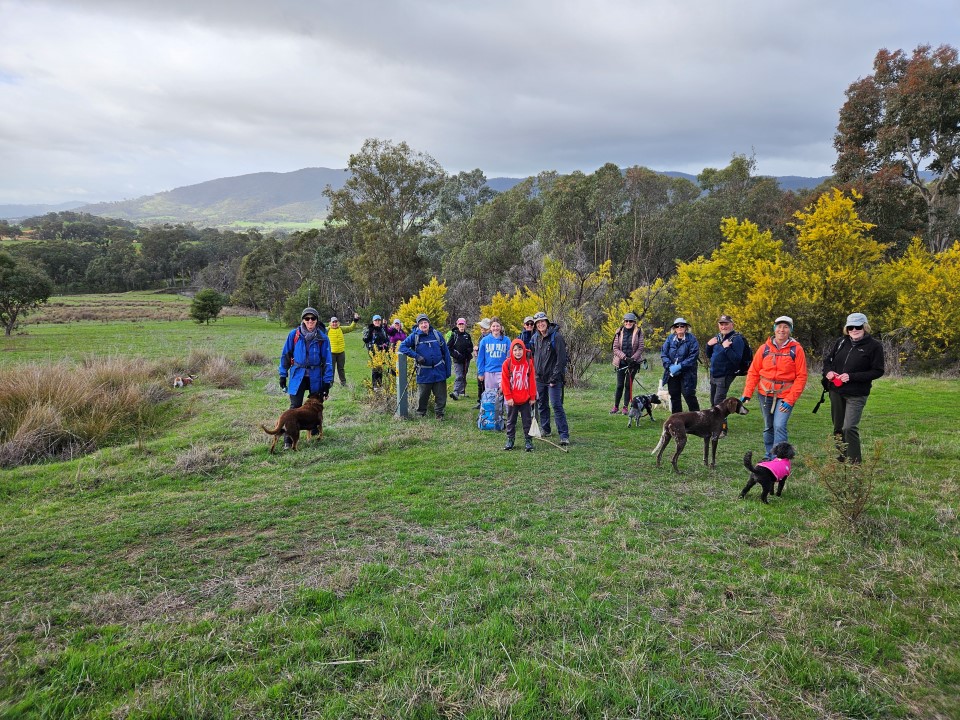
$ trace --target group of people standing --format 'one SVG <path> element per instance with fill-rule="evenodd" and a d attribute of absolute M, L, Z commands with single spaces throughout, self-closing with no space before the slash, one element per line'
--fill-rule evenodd
<path fill-rule="evenodd" d="M 565 379 L 568 359 L 565 340 L 556 323 L 551 322 L 546 313 L 542 311 L 523 319 L 523 329 L 518 337 L 512 340 L 506 334 L 499 318 L 485 318 L 478 322 L 482 335 L 477 347 L 478 409 L 481 394 L 485 388 L 499 388 L 507 407 L 506 428 L 507 440 L 503 450 L 510 450 L 514 447 L 517 416 L 521 417 L 525 438 L 525 450 L 532 450 L 531 430 L 532 422 L 531 408 L 535 405 L 542 436 L 552 435 L 551 414 L 555 421 L 560 446 L 569 446 L 569 426 L 563 402 Z"/>
<path fill-rule="evenodd" d="M 706 343 L 704 352 L 709 363 L 710 405 L 716 405 L 726 399 L 732 383 L 746 365 L 745 384 L 740 400 L 746 404 L 757 391 L 764 422 L 763 438 L 766 460 L 772 460 L 775 445 L 788 441 L 788 422 L 797 401 L 803 392 L 809 377 L 805 350 L 793 336 L 794 322 L 788 315 L 774 319 L 772 335 L 749 357 L 749 344 L 735 328 L 732 316 L 723 313 L 717 320 L 718 331 Z M 865 314 L 857 312 L 848 316 L 840 339 L 831 345 L 824 358 L 822 383 L 829 392 L 834 433 L 841 461 L 860 463 L 862 459 L 859 425 L 873 381 L 885 374 L 883 345 L 871 335 Z M 701 410 L 696 393 L 700 345 L 683 316 L 674 320 L 660 353 L 663 368 L 662 385 L 667 388 L 670 398 L 670 412 L 682 412 L 681 397 L 691 412 Z M 623 412 L 627 411 L 633 379 L 640 358 L 632 352 L 639 346 L 639 354 L 643 353 L 643 339 L 634 313 L 627 313 L 613 340 L 613 365 L 619 371 L 612 413 L 620 412 L 620 400 L 624 398 Z M 723 436 L 728 431 L 724 423 Z"/>
<path fill-rule="evenodd" d="M 432 327 L 428 315 L 420 314 L 410 335 L 397 318 L 386 328 L 380 315 L 374 315 L 362 336 L 368 352 L 393 348 L 415 361 L 418 387 L 417 416 L 425 417 L 431 394 L 437 419 L 444 418 L 449 377 L 456 375 L 450 399 L 465 398 L 470 361 L 477 355 L 478 402 L 485 387 L 498 388 L 507 407 L 505 450 L 513 449 L 517 417 L 521 417 L 528 450 L 534 404 L 544 436 L 551 435 L 551 409 L 561 446 L 569 445 L 569 428 L 563 402 L 567 356 L 565 340 L 556 323 L 552 323 L 543 311 L 524 319 L 522 333 L 511 341 L 498 318 L 485 318 L 478 323 L 482 336 L 476 348 L 462 316 L 445 337 Z M 705 344 L 704 351 L 709 363 L 710 405 L 725 401 L 733 381 L 748 364 L 741 402 L 747 403 L 757 391 L 764 424 L 765 461 L 773 458 L 773 447 L 788 440 L 788 420 L 808 381 L 807 354 L 793 335 L 793 318 L 783 315 L 774 319 L 772 334 L 749 359 L 749 346 L 728 314 L 718 317 L 718 331 Z M 842 461 L 862 462 L 859 424 L 874 381 L 885 373 L 883 345 L 872 336 L 866 316 L 856 311 L 848 316 L 841 335 L 824 356 L 822 383 L 830 397 L 833 428 Z M 290 395 L 290 408 L 301 407 L 306 393 L 328 397 L 335 371 L 342 386 L 346 384 L 344 334 L 355 330 L 361 318 L 355 313 L 351 324 L 343 327 L 334 315 L 327 330 L 313 307 L 304 308 L 299 326 L 289 332 L 280 357 L 279 384 Z M 684 401 L 690 411 L 701 410 L 696 393 L 700 345 L 685 318 L 677 317 L 661 347 L 662 383 L 670 395 L 670 412 L 680 412 Z M 613 365 L 618 374 L 612 413 L 627 413 L 635 376 L 643 362 L 646 346 L 636 313 L 626 312 L 612 342 Z M 383 369 L 372 370 L 372 386 L 381 386 Z"/>
<path fill-rule="evenodd" d="M 551 410 L 556 423 L 561 447 L 569 444 L 569 429 L 563 405 L 563 391 L 567 360 L 565 341 L 556 324 L 550 322 L 546 314 L 541 312 L 524 320 L 524 332 L 513 343 L 505 336 L 503 326 L 498 318 L 480 320 L 482 335 L 476 349 L 479 391 L 486 387 L 499 388 L 508 409 L 506 421 L 507 451 L 514 446 L 517 415 L 521 417 L 528 451 L 532 449 L 530 408 L 536 403 L 543 436 L 551 435 Z M 445 337 L 433 328 L 427 315 L 422 313 L 416 317 L 416 328 L 407 335 L 399 318 L 386 328 L 381 315 L 374 315 L 363 334 L 363 343 L 370 353 L 392 348 L 415 361 L 418 392 L 416 415 L 425 418 L 432 395 L 436 418 L 442 420 L 445 414 L 448 379 L 455 373 L 454 386 L 448 397 L 455 400 L 465 397 L 469 365 L 474 356 L 474 343 L 462 316 Z M 346 385 L 344 365 L 345 334 L 355 329 L 361 318 L 356 313 L 350 326 L 341 327 L 337 318 L 332 316 L 328 332 L 313 307 L 303 309 L 299 326 L 289 332 L 281 354 L 278 383 L 290 395 L 290 408 L 301 407 L 307 392 L 327 398 L 337 370 L 341 384 Z M 383 368 L 373 368 L 371 381 L 374 389 L 383 385 Z M 285 447 L 289 447 L 289 438 L 285 438 Z"/>

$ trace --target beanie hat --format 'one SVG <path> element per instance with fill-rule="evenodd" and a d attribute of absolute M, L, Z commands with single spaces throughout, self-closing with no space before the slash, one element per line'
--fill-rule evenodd
<path fill-rule="evenodd" d="M 307 315 L 312 315 L 319 318 L 319 314 L 315 308 L 311 307 L 305 307 L 301 314 L 301 321 Z"/>
<path fill-rule="evenodd" d="M 416 318 L 416 323 L 420 324 L 420 322 L 425 320 L 429 322 L 429 319 L 427 315 L 423 313 L 420 313 Z"/>

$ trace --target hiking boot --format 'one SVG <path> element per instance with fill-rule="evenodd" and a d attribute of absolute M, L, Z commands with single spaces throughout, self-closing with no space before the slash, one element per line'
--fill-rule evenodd
<path fill-rule="evenodd" d="M 621 413 L 625 415 L 629 414 L 629 410 L 626 406 L 622 408 Z"/>
<path fill-rule="evenodd" d="M 457 401 L 459 400 L 459 396 L 455 393 L 451 392 L 449 395 L 449 396 L 452 400 Z"/>
<path fill-rule="evenodd" d="M 728 433 L 728 427 L 727 422 L 724 422 L 721 431 L 719 435 L 719 438 L 723 438 L 727 437 Z"/>
<path fill-rule="evenodd" d="M 437 414 L 436 416 L 436 420 L 439 421 L 443 421 L 444 419 L 444 415 L 442 414 Z"/>
<path fill-rule="evenodd" d="M 525 436 L 525 444 L 524 448 L 526 452 L 530 452 L 533 450 L 533 446 L 532 437 L 528 435 L 529 436 Z"/>
<path fill-rule="evenodd" d="M 619 407 L 615 406 L 609 411 L 609 414 L 616 414 L 620 412 Z"/>
<path fill-rule="evenodd" d="M 559 442 L 559 443 L 561 447 L 565 447 L 569 446 L 570 443 L 568 438 L 561 438 Z"/>
<path fill-rule="evenodd" d="M 310 437 L 317 437 L 319 434 L 319 429 L 315 428 L 309 431 Z"/>
<path fill-rule="evenodd" d="M 285 450 L 288 450 L 292 448 L 292 439 L 288 436 L 284 435 L 284 442 L 283 446 Z"/>
<path fill-rule="evenodd" d="M 552 434 L 551 430 L 548 428 L 542 428 L 541 435 L 543 437 L 550 437 Z"/>
<path fill-rule="evenodd" d="M 508 436 L 505 444 L 503 448 L 504 451 L 508 451 L 514 449 L 514 437 Z"/>

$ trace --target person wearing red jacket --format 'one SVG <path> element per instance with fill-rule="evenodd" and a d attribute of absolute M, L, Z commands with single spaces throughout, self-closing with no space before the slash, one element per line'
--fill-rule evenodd
<path fill-rule="evenodd" d="M 512 450 L 514 446 L 517 415 L 521 415 L 525 439 L 525 451 L 529 452 L 533 450 L 532 438 L 530 433 L 532 424 L 532 409 L 537 397 L 537 387 L 533 363 L 526 349 L 525 343 L 520 339 L 514 339 L 511 343 L 508 359 L 502 364 L 501 385 L 505 403 L 508 408 L 505 428 L 507 439 L 503 450 Z"/>
<path fill-rule="evenodd" d="M 774 334 L 756 352 L 747 374 L 741 402 L 747 402 L 752 396 L 755 389 L 759 390 L 760 402 L 764 418 L 764 429 L 765 461 L 774 459 L 773 449 L 775 445 L 788 441 L 787 424 L 792 410 L 803 391 L 807 381 L 807 364 L 804 350 L 796 340 L 792 338 L 793 320 L 788 316 L 780 316 L 774 322 Z"/>

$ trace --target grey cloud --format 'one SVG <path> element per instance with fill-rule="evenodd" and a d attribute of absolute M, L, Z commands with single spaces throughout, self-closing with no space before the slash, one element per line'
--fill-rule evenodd
<path fill-rule="evenodd" d="M 0 153 L 15 172 L 0 181 L 0 202 L 118 198 L 238 173 L 322 165 L 342 168 L 367 136 L 403 140 L 437 158 L 449 171 L 481 167 L 490 175 L 595 169 L 605 162 L 691 171 L 726 164 L 732 153 L 756 150 L 760 171 L 778 174 L 827 174 L 833 161 L 832 138 L 845 87 L 869 71 L 877 49 L 950 41 L 960 28 L 948 0 L 813 2 L 803 4 L 757 0 L 715 3 L 686 0 L 605 1 L 591 4 L 526 0 L 466 4 L 435 0 L 410 0 L 401 3 L 261 1 L 0 0 L 0 69 L 0 108 L 18 107 L 17 114 L 0 109 Z"/>

